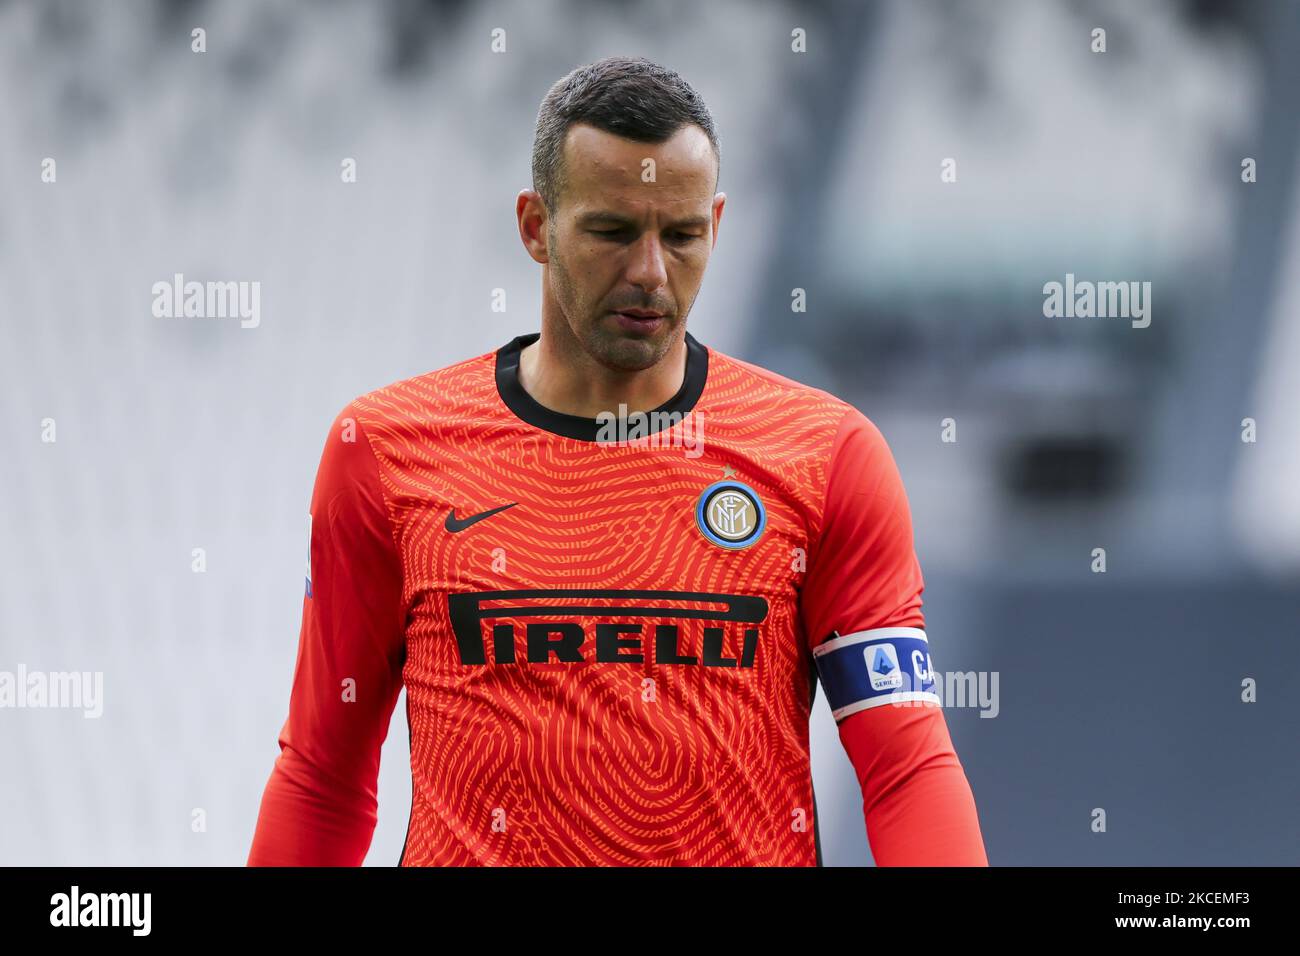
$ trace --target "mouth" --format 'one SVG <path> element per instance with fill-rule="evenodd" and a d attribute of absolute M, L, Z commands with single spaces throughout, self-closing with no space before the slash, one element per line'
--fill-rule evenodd
<path fill-rule="evenodd" d="M 638 333 L 650 333 L 655 331 L 667 320 L 664 314 L 642 309 L 631 309 L 611 312 L 620 327 L 626 331 Z"/>

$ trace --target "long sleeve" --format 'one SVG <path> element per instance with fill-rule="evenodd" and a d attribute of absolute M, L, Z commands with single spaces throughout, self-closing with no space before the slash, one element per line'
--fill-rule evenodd
<path fill-rule="evenodd" d="M 924 583 L 914 549 L 910 512 L 902 481 L 887 443 L 873 423 L 855 409 L 847 411 L 833 444 L 821 533 L 810 548 L 808 573 L 801 598 L 801 613 L 814 658 L 844 746 L 861 785 L 867 837 L 878 866 L 988 865 L 973 795 L 952 743 L 933 683 L 930 649 L 921 608 Z"/>
<path fill-rule="evenodd" d="M 353 404 L 337 415 L 323 452 L 312 497 L 308 575 L 288 715 L 277 740 L 281 749 L 265 789 L 248 860 L 249 866 L 304 866 L 361 865 L 369 848 L 377 820 L 377 783 L 381 748 L 402 683 L 405 614 L 402 599 L 402 569 L 385 506 L 377 464 Z"/>

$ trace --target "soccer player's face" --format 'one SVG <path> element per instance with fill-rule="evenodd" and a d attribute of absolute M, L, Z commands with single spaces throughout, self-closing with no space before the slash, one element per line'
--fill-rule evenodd
<path fill-rule="evenodd" d="M 579 123 L 569 130 L 566 144 L 563 194 L 547 225 L 550 290 L 577 340 L 591 356 L 609 368 L 645 370 L 660 361 L 677 340 L 699 290 L 716 235 L 725 195 L 714 195 L 718 167 L 706 133 L 694 125 L 685 126 L 662 144 L 639 143 Z"/>

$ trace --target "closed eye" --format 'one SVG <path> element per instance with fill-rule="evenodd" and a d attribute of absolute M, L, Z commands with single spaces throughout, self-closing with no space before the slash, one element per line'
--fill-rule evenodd
<path fill-rule="evenodd" d="M 588 230 L 591 234 L 612 240 L 618 238 L 627 236 L 629 232 L 626 228 L 615 228 L 613 229 L 594 229 Z M 700 235 L 674 230 L 667 235 L 668 240 L 677 244 L 684 244 L 704 238 Z"/>

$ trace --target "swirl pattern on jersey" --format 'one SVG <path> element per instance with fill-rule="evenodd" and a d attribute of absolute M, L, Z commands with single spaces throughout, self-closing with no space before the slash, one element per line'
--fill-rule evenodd
<path fill-rule="evenodd" d="M 413 800 L 402 865 L 812 865 L 817 862 L 808 734 L 812 670 L 799 607 L 802 570 L 821 523 L 831 448 L 846 403 L 710 349 L 704 390 L 691 410 L 703 453 L 688 454 L 684 422 L 659 433 L 648 447 L 616 446 L 561 436 L 518 418 L 504 402 L 496 384 L 497 351 L 379 389 L 353 402 L 375 456 L 402 568 L 407 620 L 403 679 L 408 694 Z M 766 512 L 765 530 L 748 548 L 728 549 L 709 541 L 695 522 L 700 493 L 726 476 L 753 490 Z M 744 621 L 718 595 L 745 599 L 744 609 L 766 605 L 761 621 Z M 446 527 L 449 513 L 461 520 L 510 505 L 453 533 Z"/>

